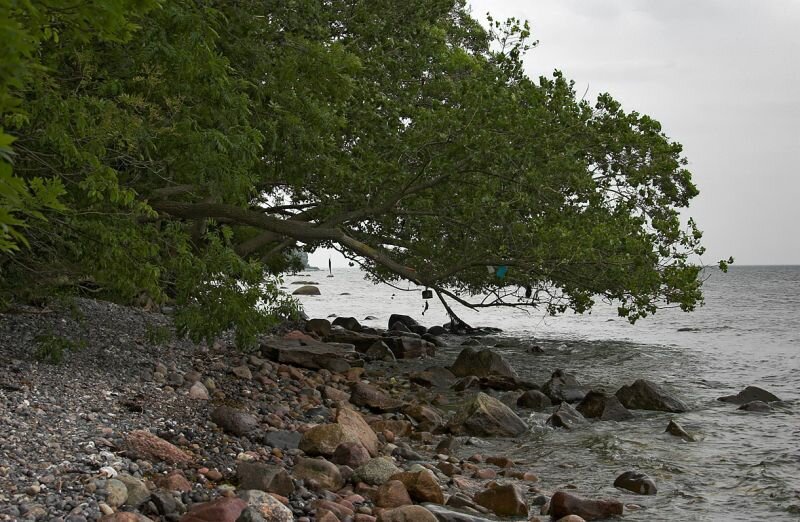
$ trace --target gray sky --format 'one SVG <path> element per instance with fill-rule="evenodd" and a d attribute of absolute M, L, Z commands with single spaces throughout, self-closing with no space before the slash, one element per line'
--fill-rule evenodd
<path fill-rule="evenodd" d="M 689 212 L 705 232 L 704 240 L 708 250 L 702 261 L 708 264 L 733 254 L 738 264 L 800 264 L 800 168 L 800 0 L 470 0 L 474 17 L 484 22 L 487 11 L 500 20 L 513 16 L 531 21 L 533 38 L 541 43 L 527 55 L 526 68 L 532 78 L 559 69 L 575 82 L 580 95 L 588 88 L 592 99 L 600 92 L 609 92 L 628 110 L 636 110 L 660 120 L 667 135 L 682 143 L 700 193 Z"/>

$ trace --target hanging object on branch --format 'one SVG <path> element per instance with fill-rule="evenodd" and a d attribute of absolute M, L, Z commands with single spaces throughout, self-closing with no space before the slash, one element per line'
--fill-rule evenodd
<path fill-rule="evenodd" d="M 426 300 L 430 299 L 433 297 L 433 293 L 432 290 L 426 288 L 426 289 L 422 291 L 422 298 Z"/>

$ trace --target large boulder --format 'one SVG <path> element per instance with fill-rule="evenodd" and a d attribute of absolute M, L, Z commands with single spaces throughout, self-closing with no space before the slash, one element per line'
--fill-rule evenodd
<path fill-rule="evenodd" d="M 355 357 L 355 352 L 352 346 L 319 342 L 306 339 L 281 339 L 272 337 L 263 341 L 261 345 L 261 352 L 266 358 L 279 363 L 311 369 L 324 369 L 335 372 L 344 373 L 352 367 L 346 359 Z"/>
<path fill-rule="evenodd" d="M 318 336 L 323 337 L 329 335 L 331 331 L 331 323 L 329 320 L 322 318 L 314 318 L 316 319 L 311 319 L 306 322 L 306 331 L 317 334 Z"/>
<path fill-rule="evenodd" d="M 688 411 L 688 406 L 677 398 L 650 381 L 643 379 L 639 379 L 629 386 L 622 386 L 615 394 L 625 408 L 632 409 L 672 412 L 676 413 Z"/>
<path fill-rule="evenodd" d="M 430 367 L 425 370 L 409 373 L 409 379 L 411 382 L 425 387 L 448 388 L 456 381 L 455 377 L 449 369 L 441 367 Z"/>
<path fill-rule="evenodd" d="M 162 461 L 172 464 L 187 463 L 191 461 L 191 457 L 176 446 L 148 431 L 144 430 L 134 430 L 125 437 L 125 446 L 131 454 L 152 461 Z"/>
<path fill-rule="evenodd" d="M 475 502 L 499 516 L 504 517 L 520 516 L 527 517 L 528 513 L 528 506 L 523 491 L 515 484 L 503 484 L 491 483 L 487 489 L 477 493 L 474 497 Z"/>
<path fill-rule="evenodd" d="M 562 402 L 572 403 L 581 401 L 589 391 L 587 387 L 582 385 L 573 375 L 568 373 L 560 369 L 558 369 L 552 373 L 551 377 L 542 387 L 541 391 L 550 398 L 554 404 L 558 404 Z"/>
<path fill-rule="evenodd" d="M 479 392 L 465 403 L 456 413 L 448 425 L 448 429 L 455 434 L 467 434 L 481 437 L 486 436 L 492 436 L 511 437 L 520 435 L 527 430 L 527 425 L 507 406 L 498 400 L 486 394 Z"/>
<path fill-rule="evenodd" d="M 436 504 L 444 504 L 444 496 L 440 485 L 431 471 L 426 469 L 414 472 L 402 472 L 391 476 L 389 480 L 396 480 L 401 482 L 405 487 L 412 499 L 418 502 L 428 502 Z"/>
<path fill-rule="evenodd" d="M 292 471 L 292 475 L 296 479 L 304 481 L 306 485 L 322 490 L 335 491 L 341 489 L 345 482 L 338 467 L 334 464 L 322 458 L 298 458 Z"/>
<path fill-rule="evenodd" d="M 552 401 L 545 394 L 538 390 L 526 390 L 517 400 L 517 406 L 521 408 L 531 409 L 539 412 L 544 411 L 552 407 Z"/>
<path fill-rule="evenodd" d="M 419 323 L 414 319 L 409 316 L 400 314 L 391 314 L 388 323 L 387 329 L 391 330 L 394 325 L 399 322 L 408 328 L 415 326 L 419 326 Z"/>
<path fill-rule="evenodd" d="M 436 351 L 436 346 L 430 342 L 417 338 L 405 336 L 396 336 L 383 338 L 384 341 L 391 350 L 397 359 L 408 359 L 429 357 L 435 355 Z"/>
<path fill-rule="evenodd" d="M 378 517 L 377 522 L 437 522 L 437 518 L 429 511 L 422 506 L 414 505 L 396 507 L 390 510 L 382 511 Z"/>
<path fill-rule="evenodd" d="M 356 442 L 361 444 L 371 456 L 376 456 L 378 452 L 378 440 L 376 435 L 360 414 L 348 408 L 341 408 L 336 412 L 336 422 L 314 426 L 303 434 L 298 447 L 307 454 L 313 456 L 319 455 L 327 457 L 332 456 L 340 444 L 347 442 Z"/>
<path fill-rule="evenodd" d="M 389 347 L 382 341 L 378 340 L 373 343 L 366 351 L 364 354 L 367 359 L 373 361 L 377 361 L 392 362 L 396 361 L 396 357 Z"/>
<path fill-rule="evenodd" d="M 287 472 L 281 467 L 255 462 L 239 462 L 237 466 L 237 476 L 239 483 L 239 488 L 245 490 L 257 490 L 275 493 L 287 497 L 293 493 L 295 488 L 291 478 Z"/>
<path fill-rule="evenodd" d="M 735 395 L 724 396 L 717 399 L 720 401 L 736 404 L 745 404 L 754 401 L 761 401 L 766 403 L 780 401 L 778 397 L 767 391 L 758 387 L 752 386 L 748 386 Z"/>
<path fill-rule="evenodd" d="M 623 473 L 616 478 L 614 482 L 615 487 L 627 490 L 642 495 L 655 495 L 657 492 L 657 488 L 654 481 L 650 477 L 643 473 L 638 471 L 631 470 Z"/>
<path fill-rule="evenodd" d="M 587 423 L 584 417 L 568 403 L 562 402 L 556 409 L 551 416 L 547 419 L 546 424 L 555 427 L 565 428 L 569 430 L 578 427 Z"/>
<path fill-rule="evenodd" d="M 413 503 L 403 483 L 397 480 L 389 480 L 379 487 L 375 495 L 375 505 L 382 508 L 394 508 L 405 505 L 412 505 Z"/>
<path fill-rule="evenodd" d="M 418 431 L 432 431 L 444 424 L 444 420 L 441 413 L 433 407 L 421 404 L 410 404 L 403 408 L 402 412 L 409 417 L 418 423 L 417 427 Z"/>
<path fill-rule="evenodd" d="M 581 517 L 587 521 L 609 518 L 613 516 L 621 516 L 623 513 L 623 506 L 621 502 L 614 500 L 591 500 L 582 498 L 563 491 L 558 491 L 551 497 L 550 504 L 550 515 L 555 520 L 572 515 L 576 515 Z"/>
<path fill-rule="evenodd" d="M 189 511 L 180 519 L 180 522 L 236 522 L 242 512 L 248 505 L 246 501 L 239 498 L 231 497 L 222 497 L 212 501 L 193 505 Z"/>
<path fill-rule="evenodd" d="M 313 285 L 303 285 L 298 288 L 292 292 L 293 295 L 314 296 L 322 295 L 319 288 Z"/>
<path fill-rule="evenodd" d="M 333 320 L 332 325 L 335 326 L 339 326 L 347 330 L 355 332 L 359 332 L 362 330 L 362 326 L 356 318 L 352 317 L 338 317 Z"/>
<path fill-rule="evenodd" d="M 517 379 L 518 377 L 516 373 L 506 360 L 499 354 L 487 348 L 479 351 L 471 347 L 466 347 L 460 353 L 450 369 L 453 374 L 458 377 L 464 377 L 472 375 L 479 377 L 486 377 L 492 375 L 497 375 Z"/>
<path fill-rule="evenodd" d="M 668 433 L 671 435 L 682 438 L 685 442 L 694 442 L 695 438 L 686 431 L 679 423 L 674 420 L 670 420 L 664 433 Z"/>
<path fill-rule="evenodd" d="M 238 496 L 247 503 L 248 507 L 245 509 L 237 520 L 237 522 L 294 522 L 294 517 L 292 511 L 271 495 L 262 491 L 254 490 L 239 491 Z"/>
<path fill-rule="evenodd" d="M 605 421 L 620 421 L 633 418 L 631 412 L 626 409 L 615 396 L 596 391 L 590 391 L 580 403 L 576 407 L 577 411 L 587 418 L 594 418 Z"/>
<path fill-rule="evenodd" d="M 360 442 L 349 441 L 341 444 L 335 450 L 331 459 L 335 464 L 347 466 L 351 468 L 356 468 L 364 464 L 370 460 L 370 455 Z"/>
<path fill-rule="evenodd" d="M 389 457 L 380 457 L 372 459 L 368 462 L 355 470 L 353 474 L 353 481 L 356 482 L 360 481 L 370 485 L 380 485 L 390 480 L 392 476 L 402 472 L 402 470 L 396 466 L 393 460 Z"/>

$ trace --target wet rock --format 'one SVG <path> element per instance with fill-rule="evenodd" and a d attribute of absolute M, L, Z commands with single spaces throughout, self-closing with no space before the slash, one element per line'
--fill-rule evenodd
<path fill-rule="evenodd" d="M 331 330 L 331 322 L 326 319 L 311 319 L 306 322 L 306 331 L 316 334 L 321 337 L 325 337 L 330 334 Z"/>
<path fill-rule="evenodd" d="M 595 391 L 590 391 L 576 407 L 577 411 L 587 418 L 596 418 L 605 421 L 621 421 L 633 418 L 631 412 L 626 409 L 614 395 L 608 395 L 604 393 Z"/>
<path fill-rule="evenodd" d="M 399 411 L 402 407 L 404 403 L 397 399 L 391 397 L 381 390 L 367 383 L 359 382 L 351 385 L 351 391 L 350 402 L 355 405 L 365 407 L 377 412 L 390 412 Z"/>
<path fill-rule="evenodd" d="M 560 369 L 552 373 L 551 377 L 542 387 L 541 391 L 550 398 L 554 404 L 558 404 L 562 402 L 577 402 L 582 400 L 585 396 L 589 389 L 581 384 L 572 374 L 567 373 Z"/>
<path fill-rule="evenodd" d="M 247 503 L 247 508 L 242 513 L 236 522 L 294 522 L 294 517 L 291 510 L 271 495 L 262 491 L 256 490 L 249 491 L 239 491 L 238 496 Z"/>
<path fill-rule="evenodd" d="M 364 354 L 368 360 L 376 361 L 393 362 L 397 360 L 394 354 L 386 344 L 382 341 L 377 341 L 368 348 Z"/>
<path fill-rule="evenodd" d="M 621 516 L 623 513 L 623 504 L 615 500 L 591 500 L 582 498 L 562 491 L 558 491 L 551 497 L 550 504 L 550 514 L 554 519 L 558 519 L 571 515 L 577 515 L 588 521 L 608 518 L 614 516 Z"/>
<path fill-rule="evenodd" d="M 561 402 L 552 415 L 547 419 L 546 424 L 554 427 L 558 427 L 568 429 L 572 429 L 587 424 L 587 422 L 583 416 L 574 408 L 566 402 Z"/>
<path fill-rule="evenodd" d="M 322 458 L 298 458 L 292 471 L 292 474 L 295 479 L 300 479 L 305 481 L 306 485 L 326 490 L 335 491 L 339 490 L 344 484 L 344 480 L 338 467 L 334 464 Z"/>
<path fill-rule="evenodd" d="M 219 406 L 212 411 L 211 416 L 211 420 L 224 431 L 238 436 L 242 436 L 251 432 L 257 428 L 259 423 L 256 417 L 250 414 L 228 406 Z"/>
<path fill-rule="evenodd" d="M 745 404 L 754 401 L 759 401 L 767 403 L 771 402 L 780 401 L 778 397 L 767 391 L 755 386 L 748 386 L 735 395 L 724 396 L 717 399 L 720 401 L 738 404 Z"/>
<path fill-rule="evenodd" d="M 402 482 L 412 499 L 418 502 L 428 502 L 436 504 L 444 504 L 444 496 L 441 487 L 432 472 L 426 469 L 414 472 L 401 472 L 390 477 L 390 480 L 397 480 Z"/>
<path fill-rule="evenodd" d="M 431 367 L 425 370 L 416 372 L 409 374 L 409 380 L 414 383 L 425 387 L 448 388 L 456 381 L 455 377 L 451 371 L 446 368 L 440 367 Z"/>
<path fill-rule="evenodd" d="M 473 376 L 469 376 L 458 380 L 452 387 L 454 391 L 464 391 L 471 388 L 478 388 L 480 385 L 480 378 Z"/>
<path fill-rule="evenodd" d="M 280 430 L 278 431 L 272 431 L 265 434 L 263 439 L 266 444 L 274 448 L 287 449 L 293 449 L 298 448 L 302 435 L 300 433 L 289 431 Z"/>
<path fill-rule="evenodd" d="M 232 497 L 222 497 L 213 501 L 204 503 L 196 504 L 180 519 L 180 522 L 235 522 L 247 506 L 247 502 L 241 499 Z"/>
<path fill-rule="evenodd" d="M 394 324 L 399 322 L 408 328 L 415 326 L 419 326 L 419 323 L 414 319 L 409 316 L 400 314 L 391 314 L 387 326 L 390 331 Z"/>
<path fill-rule="evenodd" d="M 395 508 L 400 506 L 413 504 L 410 495 L 401 481 L 397 480 L 389 480 L 378 488 L 375 498 L 375 505 L 382 508 Z"/>
<path fill-rule="evenodd" d="M 521 408 L 531 409 L 539 412 L 544 411 L 552 407 L 552 400 L 539 390 L 526 390 L 517 400 L 517 406 Z"/>
<path fill-rule="evenodd" d="M 517 379 L 517 374 L 509 364 L 500 354 L 488 349 L 478 351 L 468 346 L 462 350 L 453 364 L 450 369 L 453 374 L 458 377 L 474 376 L 481 377 L 486 377 L 492 375 L 497 375 Z"/>
<path fill-rule="evenodd" d="M 642 495 L 655 495 L 657 492 L 657 488 L 654 481 L 650 477 L 643 473 L 635 470 L 631 470 L 623 473 L 616 478 L 613 485 L 618 488 L 624 489 Z"/>
<path fill-rule="evenodd" d="M 632 409 L 662 411 L 678 413 L 688 411 L 687 405 L 655 384 L 650 381 L 642 379 L 638 379 L 631 386 L 622 386 L 615 394 L 625 408 Z"/>
<path fill-rule="evenodd" d="M 347 330 L 355 332 L 359 332 L 362 330 L 362 326 L 356 318 L 352 317 L 336 317 L 332 323 L 333 326 L 339 326 Z"/>
<path fill-rule="evenodd" d="M 384 340 L 391 350 L 397 359 L 414 359 L 434 356 L 436 352 L 436 346 L 429 342 L 418 338 L 404 337 L 387 337 Z"/>
<path fill-rule="evenodd" d="M 739 410 L 754 412 L 769 412 L 773 411 L 770 405 L 764 402 L 759 400 L 755 400 L 742 405 L 737 408 Z"/>
<path fill-rule="evenodd" d="M 275 493 L 287 497 L 293 493 L 295 489 L 291 478 L 287 472 L 281 467 L 261 463 L 249 462 L 239 462 L 237 466 L 237 476 L 239 483 L 239 488 L 246 490 L 257 490 Z"/>
<path fill-rule="evenodd" d="M 488 488 L 476 494 L 474 497 L 476 503 L 488 509 L 499 516 L 528 516 L 528 508 L 523 491 L 516 484 L 503 484 L 491 483 Z"/>
<path fill-rule="evenodd" d="M 391 458 L 385 457 L 371 458 L 371 460 L 354 471 L 353 478 L 354 482 L 360 481 L 372 485 L 380 485 L 388 481 L 394 475 L 403 471 L 394 464 Z"/>
<path fill-rule="evenodd" d="M 437 336 L 430 333 L 426 333 L 422 335 L 422 339 L 427 341 L 433 344 L 438 347 L 444 347 L 449 346 L 444 340 Z"/>
<path fill-rule="evenodd" d="M 360 442 L 348 441 L 339 445 L 334 452 L 331 459 L 334 463 L 347 466 L 354 469 L 359 467 L 370 460 L 370 455 Z"/>
<path fill-rule="evenodd" d="M 455 434 L 467 434 L 481 437 L 492 436 L 510 437 L 517 436 L 527 431 L 527 425 L 509 408 L 497 399 L 480 392 L 467 401 L 456 413 L 448 425 L 448 429 Z"/>
<path fill-rule="evenodd" d="M 461 446 L 461 442 L 456 438 L 448 436 L 438 443 L 436 450 L 436 454 L 453 455 L 458 451 Z"/>
<path fill-rule="evenodd" d="M 301 286 L 292 292 L 293 295 L 316 296 L 321 295 L 319 288 L 313 285 L 305 285 Z"/>
<path fill-rule="evenodd" d="M 378 522 L 437 522 L 437 518 L 428 510 L 420 506 L 414 505 L 404 506 L 381 512 L 378 518 Z"/>
<path fill-rule="evenodd" d="M 447 331 L 444 327 L 437 325 L 436 325 L 429 328 L 427 333 L 434 336 L 439 336 L 443 335 L 447 333 Z"/>
<path fill-rule="evenodd" d="M 125 443 L 129 451 L 133 454 L 145 459 L 158 461 L 159 460 L 172 464 L 187 463 L 191 461 L 190 457 L 176 446 L 145 430 L 135 430 L 127 435 L 125 439 Z"/>
<path fill-rule="evenodd" d="M 695 440 L 693 436 L 686 432 L 684 428 L 674 420 L 670 420 L 666 429 L 665 432 L 677 437 L 681 438 L 688 442 L 694 442 Z"/>

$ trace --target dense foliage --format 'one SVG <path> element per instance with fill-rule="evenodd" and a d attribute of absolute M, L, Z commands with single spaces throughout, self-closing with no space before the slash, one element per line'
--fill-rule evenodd
<path fill-rule="evenodd" d="M 703 251 L 695 224 L 682 227 L 679 212 L 697 194 L 678 145 L 665 137 L 657 120 L 623 109 L 607 94 L 593 104 L 577 99 L 572 84 L 559 73 L 535 81 L 524 74 L 521 59 L 530 46 L 528 26 L 515 20 L 482 28 L 459 0 L 360 1 L 260 0 L 221 1 L 93 0 L 77 3 L 55 0 L 46 4 L 0 0 L 0 267 L 5 300 L 33 297 L 59 290 L 77 290 L 120 300 L 178 304 L 181 328 L 202 338 L 234 325 L 245 345 L 277 315 L 293 313 L 296 305 L 277 291 L 275 275 L 285 269 L 293 247 L 334 246 L 360 262 L 376 280 L 404 278 L 435 289 L 441 298 L 468 303 L 466 295 L 490 294 L 481 306 L 515 304 L 547 307 L 552 312 L 589 309 L 597 296 L 618 302 L 621 314 L 635 321 L 666 302 L 691 310 L 701 299 L 698 271 L 689 258 Z M 509 268 L 503 278 L 486 266 Z"/>

